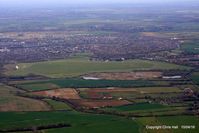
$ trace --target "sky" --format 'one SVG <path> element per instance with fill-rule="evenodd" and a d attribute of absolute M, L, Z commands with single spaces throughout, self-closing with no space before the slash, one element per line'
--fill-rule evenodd
<path fill-rule="evenodd" d="M 179 1 L 177 2 L 186 1 L 191 1 L 189 0 L 0 0 L 0 3 L 17 3 L 15 4 L 22 3 L 61 3 L 59 2 L 64 3 L 62 2 L 67 3 L 132 3 L 136 2 L 137 3 L 159 3 L 172 2 Z"/>
<path fill-rule="evenodd" d="M 199 1 L 197 0 L 0 0 L 0 6 L 10 6 L 8 5 L 17 6 L 25 6 L 30 5 L 28 6 L 41 5 L 58 5 L 75 4 L 82 5 L 82 4 L 86 5 L 87 4 L 110 4 L 125 3 L 123 4 L 129 3 L 133 3 L 152 4 L 163 4 L 170 3 L 168 4 L 177 3 L 184 3 L 194 1 Z"/>

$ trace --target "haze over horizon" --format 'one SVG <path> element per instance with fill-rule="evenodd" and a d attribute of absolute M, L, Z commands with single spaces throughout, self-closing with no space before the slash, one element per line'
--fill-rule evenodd
<path fill-rule="evenodd" d="M 197 0 L 72 0 L 74 1 L 68 0 L 58 0 L 60 1 L 54 0 L 41 0 L 43 1 L 37 0 L 0 0 L 0 5 L 5 4 L 19 5 L 20 4 L 24 5 L 29 4 L 56 4 L 54 3 L 59 4 L 89 4 L 101 4 L 118 3 L 144 3 L 148 4 L 153 3 L 176 3 L 176 2 L 180 4 L 180 3 L 185 2 L 197 2 Z"/>

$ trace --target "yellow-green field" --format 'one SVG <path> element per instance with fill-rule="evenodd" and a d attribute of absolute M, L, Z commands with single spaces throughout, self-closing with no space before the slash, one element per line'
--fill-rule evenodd
<path fill-rule="evenodd" d="M 10 71 L 6 71 L 5 74 L 7 75 L 11 75 L 15 76 L 32 74 L 41 75 L 53 78 L 70 77 L 78 76 L 84 74 L 94 72 L 129 72 L 135 70 L 146 70 L 163 69 L 161 70 L 170 69 L 190 69 L 190 67 L 183 66 L 172 64 L 161 62 L 135 59 L 137 60 L 129 60 L 122 62 L 111 61 L 111 62 L 90 61 L 87 57 L 75 57 L 77 58 L 72 58 L 61 60 L 49 61 L 33 63 L 22 63 L 20 64 L 6 65 L 5 68 L 13 69 Z M 17 70 L 15 70 L 17 65 L 20 68 Z"/>
<path fill-rule="evenodd" d="M 27 98 L 20 97 L 15 95 L 17 91 L 23 92 L 15 88 L 11 87 L 1 84 L 0 85 L 0 111 L 42 111 L 49 110 L 49 108 L 46 103 L 41 101 Z"/>
<path fill-rule="evenodd" d="M 60 87 L 54 84 L 46 83 L 47 84 L 43 83 L 45 84 L 32 84 L 24 85 L 20 85 L 20 87 L 24 88 L 29 91 L 37 91 L 51 89 L 56 89 Z"/>

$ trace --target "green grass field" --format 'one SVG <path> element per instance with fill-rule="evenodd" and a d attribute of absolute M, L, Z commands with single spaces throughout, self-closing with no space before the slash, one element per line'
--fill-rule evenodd
<path fill-rule="evenodd" d="M 189 77 L 196 83 L 199 84 L 199 72 L 196 72 L 194 73 Z"/>
<path fill-rule="evenodd" d="M 1 84 L 0 85 L 0 111 L 36 111 L 49 110 L 49 108 L 46 103 L 45 103 L 41 101 L 27 98 L 16 96 L 16 93 L 19 92 L 24 92 L 19 90 L 18 89 Z"/>
<path fill-rule="evenodd" d="M 53 124 L 66 122 L 64 123 L 70 123 L 73 127 L 69 127 L 57 129 L 46 130 L 46 132 L 61 133 L 61 132 L 78 133 L 92 133 L 94 132 L 99 133 L 103 132 L 118 133 L 133 133 L 131 132 L 138 133 L 139 131 L 139 125 L 133 120 L 128 120 L 121 117 L 109 115 L 101 115 L 89 114 L 81 113 L 73 111 L 58 111 L 54 112 L 20 112 L 22 113 L 8 112 L 4 113 L 0 112 L 0 129 L 14 129 L 24 127 L 31 127 L 35 126 Z"/>
<path fill-rule="evenodd" d="M 167 107 L 161 104 L 155 103 L 152 104 L 146 103 L 143 104 L 139 104 L 131 105 L 122 106 L 109 108 L 105 108 L 105 110 L 110 111 L 111 111 L 126 112 L 140 110 L 145 110 L 156 109 L 160 109 L 165 108 Z"/>
<path fill-rule="evenodd" d="M 165 133 L 171 133 L 169 132 L 176 133 L 188 133 L 186 132 L 192 133 L 196 133 L 198 132 L 199 124 L 199 119 L 194 116 L 167 116 L 163 117 L 148 117 L 138 118 L 139 121 L 143 124 L 143 128 L 144 132 L 151 133 L 158 133 L 156 132 Z M 161 129 L 163 130 L 154 130 L 146 129 L 146 125 L 153 126 L 160 126 L 164 125 L 171 126 L 178 126 L 178 129 L 165 130 Z M 183 125 L 194 125 L 197 127 L 194 129 L 182 129 L 181 126 Z"/>
<path fill-rule="evenodd" d="M 63 132 L 72 133 L 138 133 L 139 131 L 138 125 L 133 121 L 131 120 L 124 120 L 116 121 L 112 120 L 114 121 L 103 121 L 99 123 L 95 123 L 87 125 L 84 126 L 80 125 L 76 127 L 63 128 L 48 130 L 47 129 L 46 133 L 65 133 Z"/>
<path fill-rule="evenodd" d="M 71 110 L 71 107 L 66 104 L 62 102 L 57 101 L 49 99 L 47 100 L 46 100 L 53 108 L 55 110 Z"/>
<path fill-rule="evenodd" d="M 199 129 L 199 119 L 197 118 L 195 117 L 197 116 L 174 116 L 170 117 L 159 117 L 157 118 L 160 122 L 165 124 L 168 125 L 177 125 L 179 126 L 179 130 L 175 131 L 176 130 L 172 130 L 173 132 L 180 133 L 187 133 L 187 130 L 185 129 L 181 129 L 181 125 L 193 125 L 197 128 L 193 129 L 188 129 L 190 133 L 197 133 Z"/>
<path fill-rule="evenodd" d="M 43 83 L 45 84 L 33 84 L 19 85 L 21 87 L 29 91 L 39 91 L 51 89 L 55 89 L 59 88 L 59 86 L 52 84 L 47 84 Z"/>
<path fill-rule="evenodd" d="M 70 87 L 78 88 L 95 87 L 113 87 L 111 86 L 120 87 L 137 86 L 150 85 L 154 85 L 154 83 L 150 81 L 142 81 L 124 80 L 85 80 L 77 78 L 68 78 L 64 79 L 56 79 L 41 81 L 32 82 L 28 83 L 21 84 L 19 85 L 26 89 L 26 85 L 31 86 L 35 84 L 35 85 L 39 84 L 50 83 L 60 86 L 62 88 L 72 88 Z"/>
<path fill-rule="evenodd" d="M 14 65 L 8 65 L 4 67 L 16 68 L 14 67 L 17 65 L 20 67 L 19 68 L 18 70 L 10 71 L 5 72 L 5 74 L 18 76 L 19 75 L 27 75 L 31 73 L 33 74 L 46 76 L 48 77 L 55 78 L 66 77 L 70 77 L 82 75 L 87 73 L 96 72 L 129 72 L 135 70 L 141 70 L 162 69 L 190 69 L 189 67 L 172 64 L 161 62 L 151 61 L 145 60 L 141 60 L 135 59 L 137 60 L 129 60 L 122 62 L 114 62 L 116 61 L 109 62 L 89 61 L 87 57 L 82 57 L 77 56 L 79 57 L 73 57 L 68 59 L 62 60 L 48 61 L 44 62 L 30 63 L 24 63 Z"/>
<path fill-rule="evenodd" d="M 181 90 L 177 87 L 145 87 L 143 88 L 136 88 L 142 93 L 162 93 L 177 92 L 182 92 L 182 90 Z"/>
<path fill-rule="evenodd" d="M 182 44 L 181 47 L 181 48 L 187 52 L 199 53 L 199 40 L 195 40 L 195 41 L 187 43 Z"/>
<path fill-rule="evenodd" d="M 157 97 L 155 98 L 159 97 L 166 98 L 172 97 L 181 96 L 183 91 L 179 89 L 180 88 L 173 86 L 175 87 L 136 87 L 137 91 L 129 92 L 121 92 L 123 91 L 117 92 L 110 92 L 111 96 L 118 98 L 120 97 L 124 98 L 128 98 L 132 97 L 133 98 L 146 96 Z"/>
<path fill-rule="evenodd" d="M 140 96 L 140 93 L 136 92 L 112 92 L 110 93 L 112 97 L 119 98 L 124 98 L 135 97 L 133 98 L 138 97 Z"/>
<path fill-rule="evenodd" d="M 157 93 L 147 94 L 148 93 L 142 95 L 149 96 L 152 98 L 170 98 L 181 97 L 185 94 L 182 92 L 183 93 L 177 92 L 179 93 L 172 92 L 168 93 L 163 93 L 155 94 Z"/>
<path fill-rule="evenodd" d="M 82 98 L 89 98 L 88 91 L 80 91 L 79 94 Z"/>

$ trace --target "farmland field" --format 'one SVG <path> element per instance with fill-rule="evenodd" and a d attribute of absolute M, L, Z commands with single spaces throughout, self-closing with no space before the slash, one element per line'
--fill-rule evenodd
<path fill-rule="evenodd" d="M 50 89 L 56 89 L 60 87 L 54 84 L 46 83 L 48 84 L 32 84 L 24 85 L 20 85 L 20 87 L 24 88 L 29 91 L 38 91 Z"/>
<path fill-rule="evenodd" d="M 17 128 L 30 127 L 30 128 L 34 126 L 45 125 L 56 123 L 69 123 L 73 126 L 70 127 L 57 129 L 48 130 L 47 132 L 61 132 L 65 131 L 74 132 L 82 131 L 86 133 L 95 131 L 99 130 L 98 128 L 102 128 L 102 129 L 101 130 L 106 132 L 114 129 L 115 131 L 113 132 L 118 133 L 122 133 L 123 130 L 126 130 L 126 133 L 130 133 L 133 131 L 136 133 L 138 133 L 139 129 L 139 127 L 137 123 L 133 120 L 127 120 L 123 118 L 115 116 L 109 115 L 98 115 L 81 113 L 73 111 L 59 111 L 55 112 L 27 112 L 21 113 L 7 112 L 5 113 L 1 112 L 0 115 L 0 129 L 10 129 Z M 101 127 L 104 127 L 106 124 L 106 129 Z M 5 124 L 9 122 L 9 125 Z M 122 124 L 125 123 L 124 125 Z"/>
<path fill-rule="evenodd" d="M 179 93 L 172 92 L 168 93 L 153 93 L 149 94 L 151 93 L 147 94 L 147 93 L 144 95 L 152 97 L 153 98 L 167 98 L 178 97 L 182 97 L 184 95 L 183 92 L 177 92 Z"/>
<path fill-rule="evenodd" d="M 101 100 L 103 99 L 98 100 L 94 100 L 80 99 L 69 99 L 70 103 L 71 103 L 76 106 L 78 107 L 82 107 L 97 108 L 109 106 L 119 106 L 132 104 L 131 102 L 124 100 L 115 100 L 117 99 L 109 100 Z"/>
<path fill-rule="evenodd" d="M 177 96 L 184 92 L 177 87 L 146 87 L 128 88 L 121 88 L 113 87 L 109 87 L 107 88 L 80 88 L 77 90 L 81 92 L 79 93 L 82 94 L 85 96 L 87 95 L 87 99 L 88 97 L 93 98 L 111 97 L 113 97 L 111 96 L 119 98 L 120 97 L 124 98 L 133 97 L 135 98 L 141 96 L 148 96 L 155 97 L 153 96 L 160 97 L 164 97 L 171 96 L 169 97 L 176 96 Z"/>
<path fill-rule="evenodd" d="M 144 103 L 146 104 L 140 104 L 130 105 L 117 107 L 111 108 L 107 108 L 104 110 L 109 110 L 121 112 L 131 111 L 140 110 L 145 110 L 149 109 L 147 110 L 154 109 L 161 109 L 166 107 L 164 105 L 153 103 L 155 104 Z"/>
<path fill-rule="evenodd" d="M 176 87 L 146 87 L 144 88 L 139 88 L 137 89 L 141 92 L 139 93 L 161 93 L 176 92 L 181 92 L 183 91 Z"/>
<path fill-rule="evenodd" d="M 191 132 L 195 132 L 196 133 L 199 127 L 198 118 L 197 118 L 194 116 L 175 116 L 171 117 L 161 117 L 157 118 L 158 120 L 167 125 L 177 125 L 181 126 L 184 125 L 189 126 L 193 125 L 196 127 L 193 129 L 189 129 L 193 131 L 189 131 Z M 182 129 L 177 132 L 179 133 L 186 133 L 186 130 L 184 130 L 180 127 Z"/>
<path fill-rule="evenodd" d="M 68 77 L 72 77 L 81 75 L 94 72 L 130 72 L 134 70 L 143 70 L 164 69 L 190 69 L 189 67 L 172 64 L 161 62 L 152 61 L 144 60 L 129 60 L 122 62 L 114 62 L 116 61 L 109 62 L 89 61 L 87 57 L 77 57 L 79 58 L 74 58 L 62 60 L 49 61 L 45 62 L 31 63 L 26 63 L 18 64 L 10 66 L 9 67 L 16 68 L 14 67 L 19 66 L 19 69 L 14 71 L 6 72 L 7 75 L 13 75 L 17 76 L 22 75 L 27 75 L 31 73 L 37 75 L 41 75 L 53 78 Z M 8 67 L 8 66 L 4 66 L 7 67 Z"/>
<path fill-rule="evenodd" d="M 27 98 L 16 96 L 16 92 L 18 91 L 20 91 L 15 88 L 1 84 L 0 85 L 0 92 L 1 90 L 0 97 L 0 111 L 34 111 L 49 110 L 49 108 L 46 103 L 45 103 L 41 101 Z"/>
<path fill-rule="evenodd" d="M 139 92 L 135 92 L 134 90 L 134 92 L 132 91 L 130 92 L 113 92 L 109 93 L 112 97 L 117 98 L 125 98 L 134 97 L 135 98 L 141 96 Z"/>
<path fill-rule="evenodd" d="M 199 40 L 194 40 L 193 42 L 185 43 L 182 45 L 182 49 L 183 49 L 188 52 L 199 53 Z"/>
<path fill-rule="evenodd" d="M 61 89 L 57 89 L 53 90 L 43 91 L 34 92 L 31 94 L 46 96 L 51 97 L 55 96 L 56 97 L 67 99 L 80 99 L 80 98 L 76 90 L 71 88 L 63 88 Z"/>
<path fill-rule="evenodd" d="M 78 132 L 85 133 L 107 133 L 105 132 L 110 133 L 138 133 L 139 131 L 138 125 L 135 125 L 135 122 L 131 120 L 124 120 L 116 121 L 112 120 L 114 121 L 104 121 L 100 123 L 96 123 L 84 126 L 80 126 L 73 128 L 64 128 L 48 130 L 47 129 L 46 133 L 61 133 L 65 132 L 70 133 L 80 133 Z"/>
<path fill-rule="evenodd" d="M 103 0 L 77 0 L 72 1 L 62 0 L 58 1 L 54 0 L 32 0 L 28 1 L 22 0 L 0 0 L 0 132 L 11 133 L 199 133 L 199 1 L 195 0 Z M 150 126 L 158 127 L 162 128 L 172 126 L 172 129 L 149 129 Z M 181 129 L 185 126 L 189 129 Z"/>
<path fill-rule="evenodd" d="M 46 101 L 52 106 L 54 110 L 69 110 L 72 108 L 69 106 L 65 103 L 53 100 L 49 99 L 44 100 Z"/>
<path fill-rule="evenodd" d="M 77 78 L 67 78 L 65 79 L 53 79 L 41 81 L 23 83 L 19 85 L 21 86 L 22 84 L 25 89 L 27 84 L 29 86 L 36 84 L 38 84 L 51 83 L 60 86 L 62 88 L 72 88 L 72 87 L 76 88 L 97 87 L 113 87 L 111 86 L 119 87 L 138 86 L 143 86 L 152 85 L 156 84 L 151 81 L 140 81 L 122 80 L 85 80 Z M 160 84 L 163 82 L 158 83 Z M 46 89 L 48 89 L 47 87 Z"/>
<path fill-rule="evenodd" d="M 199 84 L 199 72 L 194 72 L 196 73 L 193 73 L 190 77 L 192 80 L 198 84 Z"/>
<path fill-rule="evenodd" d="M 178 126 L 178 129 L 166 130 L 165 129 L 159 130 L 154 130 L 146 129 L 146 127 L 144 126 L 143 129 L 146 132 L 153 133 L 160 132 L 164 133 L 167 132 L 165 133 L 169 132 L 182 133 L 187 133 L 187 130 L 191 130 L 189 132 L 193 133 L 197 133 L 198 129 L 198 118 L 197 118 L 194 116 L 166 116 L 164 117 L 158 117 L 138 118 L 140 122 L 144 125 L 145 125 L 152 126 L 158 125 L 163 126 L 161 125 L 174 126 Z M 188 129 L 186 130 L 181 128 L 182 125 L 190 125 L 188 126 L 194 125 L 196 126 L 195 129 Z"/>

